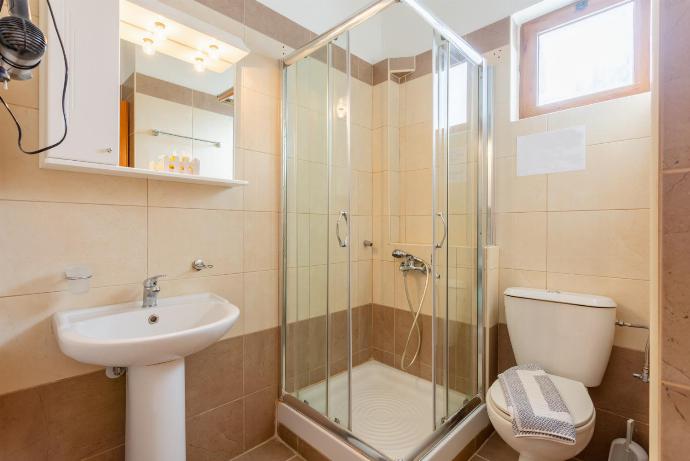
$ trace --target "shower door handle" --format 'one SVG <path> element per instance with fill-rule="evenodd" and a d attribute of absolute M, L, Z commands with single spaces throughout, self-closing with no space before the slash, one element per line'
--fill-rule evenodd
<path fill-rule="evenodd" d="M 440 217 L 443 223 L 443 236 L 440 242 L 436 244 L 436 248 L 442 248 L 447 238 L 447 234 L 448 230 L 447 222 L 442 212 L 438 212 L 436 216 Z"/>
<path fill-rule="evenodd" d="M 339 216 L 336 222 L 336 226 L 335 231 L 339 246 L 343 248 L 347 247 L 349 238 L 349 231 L 348 236 L 343 239 L 340 234 L 340 224 L 344 219 L 345 224 L 348 224 L 348 215 L 346 211 L 341 211 Z"/>

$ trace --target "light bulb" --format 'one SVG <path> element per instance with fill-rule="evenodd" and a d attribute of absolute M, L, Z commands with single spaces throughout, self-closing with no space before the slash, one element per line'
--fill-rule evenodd
<path fill-rule="evenodd" d="M 166 36 L 166 25 L 161 22 L 157 22 L 154 24 L 154 28 L 153 35 L 156 41 L 160 41 L 165 40 Z"/>
<path fill-rule="evenodd" d="M 218 60 L 220 56 L 220 50 L 218 46 L 214 44 L 213 44 L 209 46 L 207 55 L 213 60 Z"/>
<path fill-rule="evenodd" d="M 147 37 L 143 39 L 143 43 L 142 47 L 145 54 L 150 55 L 154 55 L 156 51 L 155 48 L 155 44 L 152 38 Z"/>
<path fill-rule="evenodd" d="M 197 57 L 196 59 L 195 57 L 194 69 L 198 72 L 204 72 L 205 70 L 205 62 L 203 58 L 201 57 Z"/>

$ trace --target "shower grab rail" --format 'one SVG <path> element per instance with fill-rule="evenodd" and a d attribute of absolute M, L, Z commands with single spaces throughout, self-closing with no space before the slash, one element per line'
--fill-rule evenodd
<path fill-rule="evenodd" d="M 182 135 L 164 131 L 157 129 L 152 129 L 152 136 L 158 136 L 162 135 L 180 138 L 195 141 L 207 143 L 212 144 L 216 147 L 220 148 L 222 142 L 203 139 L 190 136 Z"/>
<path fill-rule="evenodd" d="M 340 224 L 343 219 L 347 225 L 348 223 L 348 216 L 347 212 L 343 210 L 340 214 L 336 222 L 336 226 L 335 230 L 337 239 L 340 247 L 343 248 L 347 247 L 349 238 L 349 235 L 343 239 L 340 234 Z"/>
<path fill-rule="evenodd" d="M 436 244 L 436 248 L 442 248 L 447 238 L 447 234 L 448 230 L 447 222 L 442 212 L 438 212 L 436 216 L 440 217 L 443 223 L 443 236 L 440 242 Z"/>

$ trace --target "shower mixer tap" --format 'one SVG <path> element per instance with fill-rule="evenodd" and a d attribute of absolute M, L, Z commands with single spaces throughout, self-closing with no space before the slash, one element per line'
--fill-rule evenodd
<path fill-rule="evenodd" d="M 403 272 L 414 271 L 419 271 L 425 273 L 429 271 L 429 267 L 427 263 L 422 259 L 409 253 L 403 251 L 399 249 L 395 249 L 392 253 L 393 258 L 401 258 L 404 260 L 400 263 L 399 270 Z"/>

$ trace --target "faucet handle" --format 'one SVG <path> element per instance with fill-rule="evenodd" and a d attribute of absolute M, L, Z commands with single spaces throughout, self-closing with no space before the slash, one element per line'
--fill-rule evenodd
<path fill-rule="evenodd" d="M 149 288 L 156 287 L 159 279 L 167 276 L 164 274 L 161 274 L 153 276 L 146 278 L 143 283 L 145 288 Z"/>

